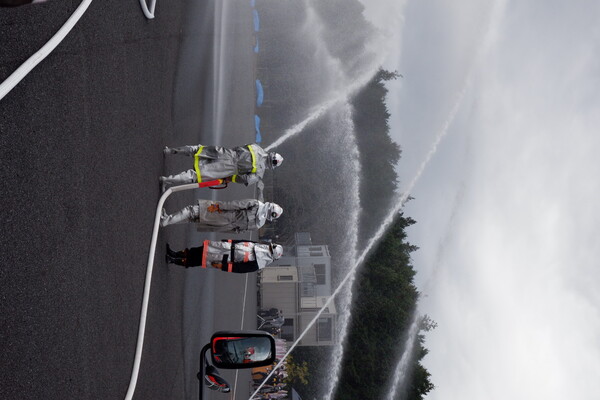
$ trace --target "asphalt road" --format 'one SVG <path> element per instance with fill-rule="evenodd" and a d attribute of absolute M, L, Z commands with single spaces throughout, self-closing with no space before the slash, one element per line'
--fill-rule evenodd
<path fill-rule="evenodd" d="M 156 204 L 160 195 L 157 176 L 187 168 L 189 160 L 163 159 L 162 146 L 201 142 L 233 145 L 253 141 L 253 65 L 250 4 L 244 1 L 205 2 L 157 0 L 156 20 L 146 21 L 136 0 L 96 0 L 63 43 L 0 102 L 0 221 L 0 399 L 121 399 L 126 393 L 133 363 L 145 273 Z M 245 276 L 171 267 L 164 263 L 164 245 L 168 240 L 175 248 L 192 244 L 203 238 L 189 227 L 174 226 L 160 233 L 149 309 L 146 341 L 136 393 L 136 399 L 197 399 L 195 374 L 199 350 L 215 329 L 240 329 Z M 0 10 L 0 81 L 4 79 L 50 38 L 78 5 L 80 1 L 50 1 L 42 5 Z M 249 278 L 245 328 L 252 327 L 256 301 L 255 274 Z M 194 201 L 194 193 L 174 194 L 166 203 L 170 211 Z M 223 198 L 252 196 L 248 189 L 238 188 L 214 193 Z M 240 379 L 240 387 L 247 389 L 247 377 Z M 239 399 L 247 392 L 238 391 Z"/>

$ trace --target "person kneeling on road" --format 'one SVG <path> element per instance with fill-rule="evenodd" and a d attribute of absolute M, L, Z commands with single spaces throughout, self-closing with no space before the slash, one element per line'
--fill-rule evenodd
<path fill-rule="evenodd" d="M 173 251 L 167 243 L 166 262 L 188 267 L 199 266 L 204 268 L 211 266 L 226 272 L 241 273 L 247 273 L 256 271 L 263 268 L 281 257 L 283 253 L 283 246 L 273 243 L 261 243 L 245 240 L 227 240 L 217 241 L 205 240 L 202 246 L 189 248 L 181 251 Z"/>

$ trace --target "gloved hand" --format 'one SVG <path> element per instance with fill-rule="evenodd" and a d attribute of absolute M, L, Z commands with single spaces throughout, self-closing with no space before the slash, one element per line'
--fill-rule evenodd
<path fill-rule="evenodd" d="M 211 205 L 207 207 L 208 212 L 212 213 L 217 212 L 222 213 L 222 209 L 221 211 L 218 204 L 211 204 Z"/>

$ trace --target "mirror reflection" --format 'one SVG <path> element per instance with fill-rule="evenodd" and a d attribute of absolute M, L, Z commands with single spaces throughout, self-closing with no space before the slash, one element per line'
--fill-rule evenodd
<path fill-rule="evenodd" d="M 234 365 L 239 364 L 250 364 L 267 360 L 272 357 L 271 342 L 268 337 L 251 337 L 229 336 L 217 337 L 213 337 L 212 348 L 212 352 L 213 360 L 217 365 L 230 364 Z"/>

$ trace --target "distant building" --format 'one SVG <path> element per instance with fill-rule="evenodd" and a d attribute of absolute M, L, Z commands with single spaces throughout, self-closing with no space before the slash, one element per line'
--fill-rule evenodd
<path fill-rule="evenodd" d="M 286 252 L 281 258 L 262 270 L 259 280 L 260 288 L 261 308 L 265 309 L 276 308 L 282 310 L 285 320 L 280 336 L 287 341 L 294 341 L 305 329 L 332 294 L 331 281 L 331 259 L 327 245 L 313 245 L 309 233 L 295 233 L 295 246 L 290 249 L 286 248 Z M 332 345 L 336 343 L 336 331 L 337 313 L 333 301 L 319 318 L 317 322 L 305 335 L 299 345 L 304 346 L 313 346 Z"/>

